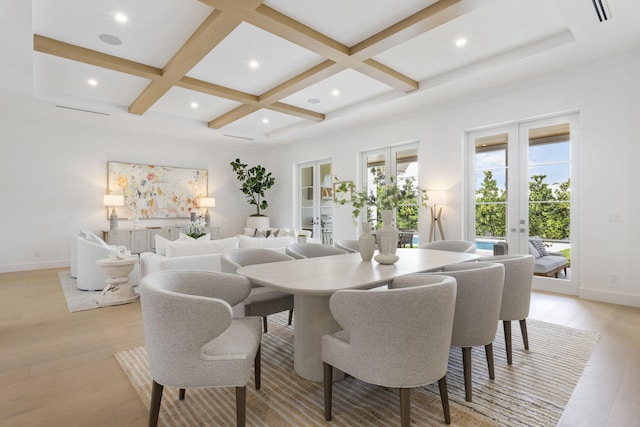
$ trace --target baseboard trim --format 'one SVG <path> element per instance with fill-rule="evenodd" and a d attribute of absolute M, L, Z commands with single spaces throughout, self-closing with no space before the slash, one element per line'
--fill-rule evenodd
<path fill-rule="evenodd" d="M 0 265 L 0 273 L 15 272 L 24 271 L 39 270 L 59 268 L 69 268 L 70 264 L 69 260 L 59 260 L 55 261 L 49 261 L 33 263 L 11 264 L 4 265 Z"/>
<path fill-rule="evenodd" d="M 622 305 L 636 307 L 640 307 L 640 295 L 635 295 L 626 293 L 586 288 L 580 288 L 579 293 L 579 297 L 585 299 Z"/>

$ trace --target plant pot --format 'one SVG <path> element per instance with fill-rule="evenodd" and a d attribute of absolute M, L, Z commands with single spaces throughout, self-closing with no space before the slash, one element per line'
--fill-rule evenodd
<path fill-rule="evenodd" d="M 270 217 L 266 216 L 248 216 L 246 224 L 247 228 L 257 229 L 259 230 L 266 229 L 270 228 Z"/>

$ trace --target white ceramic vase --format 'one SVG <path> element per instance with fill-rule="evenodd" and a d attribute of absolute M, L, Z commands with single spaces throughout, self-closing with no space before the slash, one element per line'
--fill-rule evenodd
<path fill-rule="evenodd" d="M 363 233 L 358 240 L 358 245 L 360 254 L 363 261 L 370 261 L 373 257 L 375 249 L 375 239 L 371 233 L 371 225 L 368 223 L 364 223 L 362 226 Z"/>
<path fill-rule="evenodd" d="M 392 225 L 393 214 L 393 210 L 383 210 L 381 213 L 383 221 L 383 225 L 379 227 L 376 233 L 378 244 L 378 249 L 381 254 L 389 253 L 394 254 L 396 253 L 398 238 L 398 230 Z"/>

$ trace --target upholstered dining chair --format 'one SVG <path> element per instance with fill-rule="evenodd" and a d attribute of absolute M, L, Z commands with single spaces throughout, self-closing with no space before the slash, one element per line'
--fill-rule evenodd
<path fill-rule="evenodd" d="M 296 259 L 319 257 L 349 253 L 347 251 L 333 246 L 314 243 L 298 243 L 294 244 L 288 245 L 286 249 L 286 254 Z"/>
<path fill-rule="evenodd" d="M 335 245 L 336 248 L 341 249 L 347 252 L 351 253 L 355 253 L 359 252 L 359 241 L 354 239 L 352 240 L 347 239 L 343 239 L 336 242 Z"/>
<path fill-rule="evenodd" d="M 519 320 L 525 350 L 529 350 L 528 334 L 526 324 L 526 319 L 529 314 L 531 295 L 534 266 L 534 256 L 528 255 L 508 255 L 481 257 L 478 261 L 498 263 L 503 265 L 505 269 L 505 275 L 500 314 L 499 320 L 503 322 L 507 360 L 508 365 L 512 365 L 512 333 L 511 320 Z"/>
<path fill-rule="evenodd" d="M 457 252 L 472 253 L 476 253 L 476 247 L 474 242 L 472 242 L 461 240 L 438 240 L 440 241 L 435 241 L 424 244 L 418 247 L 424 249 L 430 249 Z"/>
<path fill-rule="evenodd" d="M 268 331 L 268 327 L 267 316 L 273 314 L 289 310 L 289 315 L 288 324 L 291 325 L 293 319 L 294 299 L 293 295 L 288 293 L 265 287 L 251 283 L 252 288 L 251 292 L 247 299 L 242 302 L 239 307 L 243 308 L 243 311 L 239 314 L 243 316 L 260 316 L 263 320 L 263 329 L 266 334 Z M 229 251 L 223 253 L 220 260 L 222 272 L 231 273 L 235 274 L 238 268 L 250 265 L 293 260 L 294 258 L 280 252 L 268 249 L 252 248 L 241 248 Z"/>
<path fill-rule="evenodd" d="M 413 280 L 416 287 L 388 290 L 340 290 L 330 297 L 330 310 L 335 319 L 343 329 L 335 334 L 322 336 L 322 356 L 324 371 L 324 386 L 325 420 L 330 421 L 332 417 L 332 376 L 334 367 L 362 381 L 385 387 L 399 388 L 401 421 L 402 426 L 410 426 L 410 389 L 438 381 L 446 424 L 450 424 L 450 416 L 446 376 L 451 339 L 456 293 L 455 280 L 450 277 L 421 275 Z"/>
<path fill-rule="evenodd" d="M 504 280 L 504 266 L 499 264 L 480 262 L 466 262 L 457 264 L 446 266 L 442 272 L 434 273 L 417 273 L 408 277 L 424 275 L 446 275 L 455 278 L 457 283 L 457 293 L 451 347 L 462 347 L 465 390 L 465 400 L 472 402 L 472 394 L 471 375 L 472 371 L 471 356 L 471 348 L 477 346 L 484 346 L 487 360 L 489 375 L 491 379 L 495 379 L 492 344 L 494 340 L 499 320 L 500 310 Z M 395 279 L 389 287 L 396 288 L 414 285 L 409 279 Z"/>
<path fill-rule="evenodd" d="M 255 375 L 255 388 L 260 389 L 260 350 L 262 333 L 259 317 L 233 318 L 231 307 L 239 303 L 249 295 L 251 288 L 249 280 L 241 276 L 216 272 L 192 271 L 169 271 L 158 272 L 145 276 L 140 286 L 142 313 L 149 367 L 153 381 L 149 418 L 149 426 L 157 426 L 163 390 L 165 386 L 179 387 L 179 400 L 185 399 L 185 388 L 236 387 L 236 420 L 238 426 L 244 426 L 246 415 L 246 387 L 253 364 Z"/>

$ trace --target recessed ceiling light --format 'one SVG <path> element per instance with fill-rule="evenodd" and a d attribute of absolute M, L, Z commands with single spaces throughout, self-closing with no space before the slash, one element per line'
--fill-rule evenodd
<path fill-rule="evenodd" d="M 458 38 L 455 42 L 456 46 L 461 47 L 466 45 L 467 43 L 467 39 L 463 38 Z"/>
<path fill-rule="evenodd" d="M 340 91 L 336 89 L 335 89 L 330 93 L 334 96 L 338 96 L 340 95 Z"/>
<path fill-rule="evenodd" d="M 192 102 L 190 105 L 192 109 L 195 109 L 199 107 L 199 104 L 196 102 Z"/>
<path fill-rule="evenodd" d="M 320 100 L 316 98 L 311 98 L 306 101 L 311 104 L 316 104 L 320 103 Z"/>
<path fill-rule="evenodd" d="M 121 12 L 114 14 L 114 19 L 119 22 L 122 23 L 124 23 L 128 21 L 128 20 L 127 16 L 123 13 L 119 13 Z"/>
<path fill-rule="evenodd" d="M 109 34 L 101 34 L 98 36 L 100 40 L 108 44 L 115 45 L 121 45 L 122 41 L 117 37 Z"/>
<path fill-rule="evenodd" d="M 267 118 L 263 118 L 262 121 L 262 123 L 267 124 L 269 123 L 269 119 Z"/>
<path fill-rule="evenodd" d="M 250 68 L 255 69 L 259 67 L 259 63 L 255 60 L 253 60 L 249 62 L 249 64 Z"/>
<path fill-rule="evenodd" d="M 98 82 L 94 79 L 90 79 L 86 82 L 91 86 L 97 86 Z"/>

